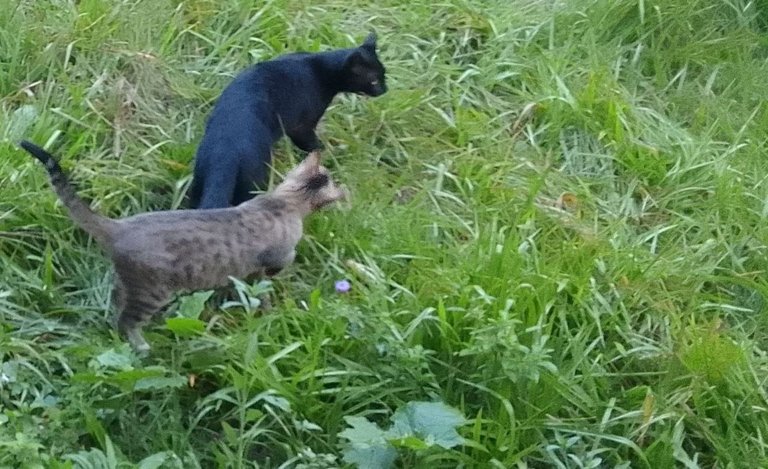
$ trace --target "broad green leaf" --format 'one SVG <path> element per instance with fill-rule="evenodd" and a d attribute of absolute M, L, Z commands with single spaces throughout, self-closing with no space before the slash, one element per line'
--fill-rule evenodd
<path fill-rule="evenodd" d="M 409 402 L 404 407 L 397 410 L 392 418 L 393 425 L 387 432 L 388 438 L 405 442 L 410 447 L 414 444 L 408 437 L 415 436 L 423 440 L 428 446 L 437 445 L 447 449 L 461 444 L 465 441 L 456 431 L 456 427 L 463 425 L 466 421 L 462 414 L 457 410 L 442 403 L 432 402 Z"/>
<path fill-rule="evenodd" d="M 314 311 L 318 309 L 320 304 L 321 298 L 321 289 L 314 289 L 309 296 L 309 307 L 310 311 Z"/>
<path fill-rule="evenodd" d="M 227 442 L 232 445 L 236 445 L 238 440 L 238 432 L 230 425 L 225 422 L 221 422 L 222 429 L 226 438 Z"/>
<path fill-rule="evenodd" d="M 296 420 L 294 422 L 295 426 L 300 429 L 310 431 L 323 431 L 322 427 L 305 419 L 300 422 Z"/>
<path fill-rule="evenodd" d="M 134 390 L 150 390 L 154 389 L 177 388 L 185 386 L 187 381 L 183 376 L 175 376 L 171 377 L 160 377 L 144 378 L 137 381 L 134 386 Z"/>
<path fill-rule="evenodd" d="M 115 383 L 128 384 L 131 388 L 135 382 L 141 379 L 148 378 L 152 378 L 165 375 L 166 369 L 160 366 L 147 366 L 149 367 L 122 371 L 114 374 L 108 377 L 108 380 Z"/>
<path fill-rule="evenodd" d="M 353 444 L 357 444 L 386 443 L 385 433 L 376 424 L 369 421 L 363 417 L 352 417 L 348 416 L 343 418 L 351 427 L 339 433 L 339 436 L 348 440 Z"/>
<path fill-rule="evenodd" d="M 26 104 L 19 107 L 12 113 L 7 132 L 7 137 L 13 141 L 17 140 L 24 137 L 28 130 L 33 124 L 38 117 L 39 113 L 37 109 L 34 105 Z"/>
<path fill-rule="evenodd" d="M 169 459 L 173 461 L 173 453 L 166 451 L 156 453 L 145 458 L 140 461 L 137 466 L 137 469 L 157 469 L 162 467 L 166 467 L 166 463 Z"/>
<path fill-rule="evenodd" d="M 290 402 L 286 399 L 280 396 L 273 394 L 264 394 L 262 398 L 266 402 L 281 409 L 281 410 L 288 411 L 290 410 Z"/>
<path fill-rule="evenodd" d="M 724 382 L 733 371 L 739 369 L 745 361 L 744 352 L 740 346 L 717 332 L 707 331 L 697 337 L 693 343 L 683 349 L 681 355 L 682 362 L 691 372 L 704 377 L 709 383 L 716 384 Z"/>
<path fill-rule="evenodd" d="M 13 360 L 2 363 L 0 367 L 0 387 L 6 384 L 15 382 L 17 374 L 17 362 Z"/>
<path fill-rule="evenodd" d="M 162 366 L 148 366 L 146 367 L 127 370 L 115 373 L 110 378 L 115 380 L 133 382 L 143 378 L 164 376 L 168 370 Z"/>
<path fill-rule="evenodd" d="M 166 327 L 178 336 L 184 337 L 193 336 L 203 332 L 205 329 L 205 323 L 198 319 L 182 317 L 175 318 L 170 318 L 166 319 Z"/>
<path fill-rule="evenodd" d="M 253 422 L 261 418 L 264 414 L 265 413 L 257 409 L 248 409 L 246 412 L 245 417 L 245 421 L 248 422 Z"/>
<path fill-rule="evenodd" d="M 64 458 L 72 461 L 78 469 L 111 469 L 115 466 L 110 465 L 104 452 L 97 448 L 92 448 L 88 451 L 82 450 L 76 453 L 68 454 L 64 455 Z"/>
<path fill-rule="evenodd" d="M 167 387 L 175 387 L 185 384 L 186 380 L 182 376 L 166 377 L 168 371 L 166 368 L 159 366 L 148 367 L 123 371 L 102 379 L 106 380 L 109 383 L 117 386 L 127 392 L 134 390 L 138 390 L 155 389 Z M 180 385 L 175 384 L 181 381 Z M 174 380 L 172 382 L 164 380 Z"/>
<path fill-rule="evenodd" d="M 120 370 L 128 370 L 132 369 L 132 359 L 129 355 L 128 349 L 124 348 L 123 350 L 118 351 L 114 349 L 110 349 L 97 356 L 94 363 L 96 364 L 98 368 L 108 368 Z"/>
<path fill-rule="evenodd" d="M 207 291 L 199 291 L 183 297 L 180 300 L 178 311 L 180 315 L 187 318 L 198 319 L 200 315 L 205 308 L 206 301 L 212 296 L 213 292 L 211 289 Z"/>
<path fill-rule="evenodd" d="M 389 442 L 392 445 L 396 447 L 405 448 L 413 450 L 419 450 L 428 449 L 431 445 L 427 443 L 421 439 L 415 436 L 406 436 L 406 437 L 394 439 L 390 439 Z"/>
<path fill-rule="evenodd" d="M 339 436 L 349 441 L 349 447 L 345 449 L 343 453 L 345 462 L 356 464 L 359 469 L 386 469 L 392 467 L 397 454 L 395 449 L 386 441 L 385 434 L 377 425 L 362 417 L 345 417 L 344 419 L 351 427 L 339 433 Z"/>
<path fill-rule="evenodd" d="M 105 453 L 110 467 L 117 467 L 118 461 L 117 453 L 113 444 L 111 440 L 107 434 L 105 437 Z"/>
<path fill-rule="evenodd" d="M 366 447 L 358 446 L 354 446 L 343 451 L 343 457 L 344 461 L 352 464 L 356 464 L 359 469 L 388 469 L 394 466 L 394 461 L 397 455 L 396 450 L 389 446 L 372 446 Z"/>

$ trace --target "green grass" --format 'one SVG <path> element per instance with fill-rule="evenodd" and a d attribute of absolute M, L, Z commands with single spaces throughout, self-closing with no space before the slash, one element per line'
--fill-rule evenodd
<path fill-rule="evenodd" d="M 350 417 L 364 417 L 384 431 L 409 402 L 440 401 L 460 411 L 467 423 L 457 428 L 465 443 L 448 449 L 412 440 L 397 441 L 397 468 L 768 467 L 768 336 L 767 225 L 768 2 L 761 0 L 410 1 L 275 1 L 21 0 L 0 9 L 0 467 L 205 467 L 318 468 L 343 466 Z M 14 146 L 21 137 L 54 147 L 97 209 L 114 217 L 177 206 L 189 181 L 190 163 L 212 102 L 234 74 L 255 61 L 296 49 L 321 50 L 359 43 L 371 28 L 376 28 L 391 91 L 379 98 L 338 97 L 320 125 L 329 167 L 354 193 L 349 208 L 318 213 L 309 221 L 296 264 L 273 283 L 276 313 L 266 315 L 209 301 L 202 313 L 192 297 L 169 309 L 194 318 L 155 324 L 147 333 L 154 354 L 142 363 L 107 325 L 111 272 L 97 246 L 72 224 L 49 188 L 43 169 Z M 279 172 L 289 168 L 299 153 L 285 140 L 276 148 Z M 352 279 L 350 295 L 335 294 L 334 280 Z"/>

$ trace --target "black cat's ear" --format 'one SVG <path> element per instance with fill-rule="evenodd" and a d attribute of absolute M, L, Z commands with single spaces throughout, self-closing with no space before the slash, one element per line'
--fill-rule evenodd
<path fill-rule="evenodd" d="M 361 46 L 367 48 L 373 51 L 375 51 L 376 48 L 377 36 L 375 31 L 372 31 L 366 38 Z"/>
<path fill-rule="evenodd" d="M 345 68 L 355 73 L 361 70 L 366 65 L 366 60 L 362 52 L 358 50 L 354 50 L 347 58 L 345 62 Z"/>

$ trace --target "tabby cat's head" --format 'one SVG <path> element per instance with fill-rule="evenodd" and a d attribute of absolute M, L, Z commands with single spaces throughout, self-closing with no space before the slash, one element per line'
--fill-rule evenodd
<path fill-rule="evenodd" d="M 306 207 L 310 213 L 334 202 L 347 199 L 349 195 L 347 189 L 338 185 L 333 179 L 327 169 L 320 164 L 320 153 L 314 150 L 300 164 L 287 173 L 282 183 L 278 185 L 274 192 L 282 196 L 287 202 L 296 204 Z"/>

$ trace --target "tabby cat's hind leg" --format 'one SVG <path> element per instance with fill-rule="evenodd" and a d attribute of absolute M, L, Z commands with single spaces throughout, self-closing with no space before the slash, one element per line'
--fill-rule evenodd
<path fill-rule="evenodd" d="M 142 333 L 142 327 L 151 320 L 153 316 L 165 306 L 170 301 L 170 294 L 166 292 L 133 288 L 125 290 L 125 300 L 123 309 L 119 311 L 119 315 L 117 321 L 117 327 L 119 331 L 128 341 L 137 353 L 141 354 L 145 354 L 149 352 L 150 346 L 146 341 Z"/>

